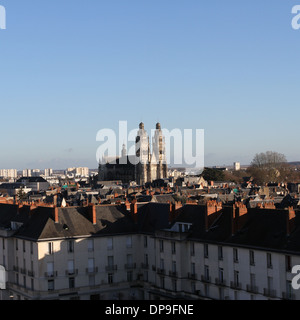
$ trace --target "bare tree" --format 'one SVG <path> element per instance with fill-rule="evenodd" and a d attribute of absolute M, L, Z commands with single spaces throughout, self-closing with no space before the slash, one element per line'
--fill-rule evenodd
<path fill-rule="evenodd" d="M 253 159 L 249 168 L 248 171 L 253 177 L 255 182 L 260 184 L 264 184 L 270 182 L 280 182 L 285 179 L 286 173 L 289 167 L 286 159 L 285 155 L 277 152 L 271 151 L 266 151 L 268 152 L 256 154 Z"/>

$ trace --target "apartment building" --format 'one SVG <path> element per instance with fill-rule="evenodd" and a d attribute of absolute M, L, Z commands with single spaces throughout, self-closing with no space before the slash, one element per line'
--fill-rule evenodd
<path fill-rule="evenodd" d="M 286 299 L 300 299 L 300 294 L 290 286 L 294 275 L 290 272 L 293 265 L 300 264 L 297 215 L 293 210 L 249 209 L 238 203 L 230 207 L 225 207 L 214 201 L 210 201 L 205 205 L 191 205 L 151 203 L 126 202 L 122 205 L 91 205 L 83 207 L 58 208 L 54 206 L 35 206 L 28 204 L 0 204 L 0 265 L 6 269 L 7 286 L 0 296 L 4 299 L 32 300 L 79 299 L 83 300 L 96 299 L 121 300 L 144 299 L 149 300 L 156 299 L 243 299 L 247 300 Z"/>
<path fill-rule="evenodd" d="M 0 177 L 5 178 L 15 178 L 13 179 L 17 178 L 17 170 L 15 169 L 0 169 Z"/>

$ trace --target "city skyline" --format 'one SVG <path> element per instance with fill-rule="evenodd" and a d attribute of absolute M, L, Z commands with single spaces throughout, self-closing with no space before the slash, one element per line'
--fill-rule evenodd
<path fill-rule="evenodd" d="M 0 88 L 2 119 L 2 150 L 0 168 L 15 168 L 19 170 L 27 168 L 47 168 L 60 169 L 76 166 L 97 168 L 96 153 L 99 144 L 96 140 L 96 133 L 105 127 L 117 131 L 118 121 L 127 120 L 129 130 L 135 129 L 142 120 L 150 130 L 158 120 L 167 129 L 205 129 L 205 166 L 230 165 L 237 161 L 244 165 L 249 165 L 255 154 L 271 150 L 283 153 L 289 161 L 300 161 L 300 154 L 292 145 L 299 132 L 297 120 L 300 113 L 298 106 L 298 88 L 300 32 L 291 27 L 293 1 L 254 1 L 242 4 L 235 0 L 202 2 L 191 0 L 187 3 L 176 1 L 133 1 L 126 3 L 119 1 L 91 1 L 83 7 L 81 2 L 68 0 L 37 3 L 31 0 L 20 2 L 13 0 L 1 0 L 0 4 L 6 7 L 6 30 L 0 30 L 0 65 L 1 71 Z"/>

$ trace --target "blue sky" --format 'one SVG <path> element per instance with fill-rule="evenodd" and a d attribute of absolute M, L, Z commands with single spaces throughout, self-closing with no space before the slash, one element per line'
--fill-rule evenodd
<path fill-rule="evenodd" d="M 231 165 L 235 160 L 248 165 L 256 153 L 272 150 L 285 154 L 289 161 L 300 160 L 298 142 L 300 134 L 299 118 L 300 114 L 299 81 L 300 67 L 300 32 L 291 28 L 292 7 L 300 2 L 287 0 L 254 0 L 250 1 L 230 0 L 64 0 L 0 0 L 7 12 L 7 30 L 0 30 L 0 73 L 1 147 L 0 168 L 44 168 L 51 167 L 55 169 L 77 166 L 97 167 L 95 154 L 100 143 L 95 140 L 98 130 L 105 128 L 118 129 L 118 120 L 128 120 L 128 130 L 135 129 L 142 120 L 149 133 L 158 120 L 166 129 L 205 129 L 205 165 Z"/>

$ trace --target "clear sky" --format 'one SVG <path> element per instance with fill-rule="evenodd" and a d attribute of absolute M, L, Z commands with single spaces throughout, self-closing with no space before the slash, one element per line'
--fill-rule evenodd
<path fill-rule="evenodd" d="M 289 161 L 300 160 L 299 140 L 300 132 L 299 118 L 300 114 L 300 31 L 291 28 L 292 9 L 300 0 L 184 0 L 0 0 L 0 5 L 5 6 L 7 14 L 7 30 L 0 30 L 0 85 L 1 145 L 0 168 L 51 168 L 56 169 L 77 166 L 97 167 L 96 152 L 99 144 L 96 140 L 97 131 L 103 128 L 118 129 L 118 120 L 128 120 L 128 130 L 135 129 L 142 120 L 147 130 L 153 129 L 157 120 L 167 129 L 205 129 L 205 165 L 231 165 L 235 160 L 248 165 L 256 153 L 272 150 L 285 154 Z"/>

